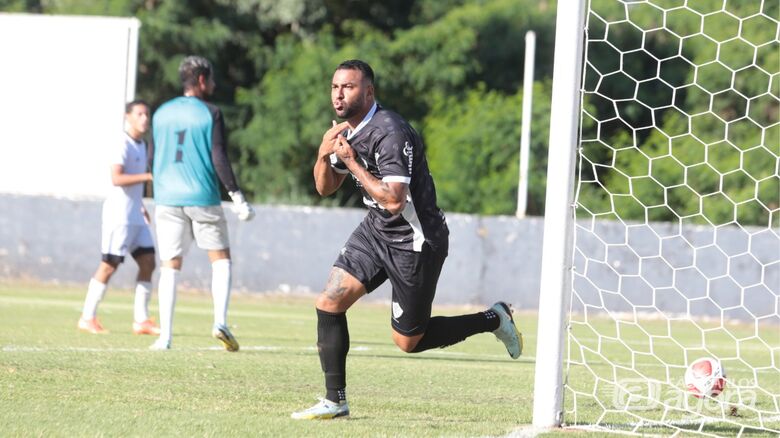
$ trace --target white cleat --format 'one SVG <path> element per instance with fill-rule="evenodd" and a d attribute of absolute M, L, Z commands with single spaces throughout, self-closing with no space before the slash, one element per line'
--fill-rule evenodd
<path fill-rule="evenodd" d="M 509 354 L 513 359 L 517 359 L 522 354 L 523 346 L 523 340 L 521 332 L 517 328 L 512 317 L 512 309 L 507 303 L 499 301 L 490 308 L 499 316 L 500 323 L 498 328 L 493 332 L 497 339 L 504 343 Z"/>
<path fill-rule="evenodd" d="M 158 338 L 149 348 L 150 350 L 157 351 L 166 351 L 171 349 L 171 341 L 162 338 Z"/>
<path fill-rule="evenodd" d="M 320 398 L 318 403 L 311 407 L 305 410 L 291 413 L 291 418 L 295 419 L 318 420 L 332 419 L 349 416 L 349 410 L 348 403 L 345 401 L 338 403 L 333 402 L 324 398 Z"/>

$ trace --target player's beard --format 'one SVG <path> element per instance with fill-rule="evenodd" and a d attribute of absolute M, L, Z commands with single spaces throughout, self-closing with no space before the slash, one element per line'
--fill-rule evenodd
<path fill-rule="evenodd" d="M 361 97 L 348 104 L 346 102 L 340 111 L 334 108 L 338 117 L 343 120 L 347 120 L 353 117 L 360 112 L 360 110 L 364 107 L 365 101 L 365 97 L 361 95 Z"/>

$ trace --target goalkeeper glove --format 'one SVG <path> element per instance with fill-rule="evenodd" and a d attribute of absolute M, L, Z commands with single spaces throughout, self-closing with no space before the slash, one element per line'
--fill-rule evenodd
<path fill-rule="evenodd" d="M 255 216 L 255 212 L 251 205 L 245 200 L 244 196 L 240 190 L 236 190 L 238 191 L 228 193 L 233 203 L 232 210 L 237 216 L 239 220 L 244 221 L 249 221 Z"/>

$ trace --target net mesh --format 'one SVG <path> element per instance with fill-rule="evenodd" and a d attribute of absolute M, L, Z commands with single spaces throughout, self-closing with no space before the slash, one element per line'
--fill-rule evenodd
<path fill-rule="evenodd" d="M 576 195 L 571 305 L 563 416 L 565 425 L 635 433 L 678 432 L 718 436 L 756 433 L 780 434 L 780 127 L 778 116 L 780 85 L 780 45 L 777 1 L 592 0 L 588 5 Z M 698 399 L 687 392 L 683 377 L 688 365 L 702 356 L 719 359 L 727 373 L 726 389 L 719 397 Z"/>

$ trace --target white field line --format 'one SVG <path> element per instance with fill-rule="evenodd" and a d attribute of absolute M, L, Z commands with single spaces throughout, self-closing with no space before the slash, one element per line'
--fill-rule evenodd
<path fill-rule="evenodd" d="M 70 347 L 66 346 L 58 347 L 36 347 L 13 345 L 5 345 L 0 348 L 0 352 L 11 353 L 43 353 L 60 352 L 83 353 L 159 353 L 159 351 L 152 351 L 147 348 L 109 347 Z M 315 346 L 296 347 L 292 346 L 271 346 L 267 345 L 247 346 L 241 345 L 241 351 L 274 351 L 298 353 L 310 353 L 318 351 Z M 446 357 L 470 359 L 507 359 L 507 355 L 489 354 L 478 354 L 448 351 L 437 349 L 428 351 L 424 354 Z M 393 353 L 401 357 L 416 357 L 409 355 L 404 355 L 399 350 L 392 348 L 380 348 L 358 345 L 350 348 L 350 353 L 383 354 Z M 178 347 L 174 344 L 170 351 L 175 352 L 179 351 L 186 352 L 223 351 L 223 347 L 219 346 L 201 347 Z M 517 362 L 532 362 L 532 359 L 519 358 Z"/>
<path fill-rule="evenodd" d="M 678 428 L 703 424 L 726 423 L 739 427 L 744 427 L 753 429 L 759 426 L 736 423 L 732 420 L 712 417 L 694 418 L 664 422 L 658 421 L 643 421 L 605 425 L 587 425 L 567 426 L 563 429 L 594 431 L 608 431 L 611 433 L 623 433 L 632 435 L 653 436 L 642 432 L 627 431 L 619 428 L 631 429 L 642 428 L 662 428 L 667 427 Z M 764 419 L 764 424 L 778 422 L 780 422 L 780 415 Z M 688 433 L 693 432 L 711 436 L 718 436 L 712 434 L 685 429 L 684 432 Z M 780 430 L 767 428 L 767 432 L 775 432 L 780 434 Z M 666 435 L 656 435 L 659 436 L 668 436 Z"/>
<path fill-rule="evenodd" d="M 635 432 L 628 430 L 624 430 L 609 426 L 587 425 L 580 426 L 570 426 L 562 427 L 562 430 L 571 431 L 596 432 L 606 432 L 612 435 L 636 436 L 658 438 L 665 438 L 670 436 L 670 434 L 651 434 L 643 432 Z M 630 427 L 627 423 L 625 427 Z M 717 435 L 708 435 L 712 437 Z"/>
<path fill-rule="evenodd" d="M 643 421 L 631 423 L 603 425 L 587 425 L 565 426 L 559 430 L 564 430 L 594 432 L 607 432 L 611 434 L 618 435 L 650 437 L 668 437 L 670 434 L 652 434 L 645 431 L 639 432 L 632 431 L 637 428 L 647 427 L 659 429 L 665 427 L 680 428 L 680 427 L 696 425 L 704 423 L 708 424 L 722 422 L 727 422 L 734 424 L 738 427 L 749 427 L 751 426 L 733 423 L 726 420 L 714 418 L 699 418 L 701 419 L 680 420 L 663 423 Z M 553 428 L 540 428 L 532 426 L 525 426 L 516 429 L 503 437 L 508 438 L 534 438 L 541 434 L 555 431 L 560 429 Z M 764 423 L 780 422 L 780 416 L 765 418 Z M 703 435 L 714 436 L 718 436 L 711 434 L 698 432 L 685 429 L 684 433 L 699 433 Z M 780 433 L 780 430 L 769 429 L 768 431 Z"/>
<path fill-rule="evenodd" d="M 584 425 L 580 426 L 566 426 L 561 428 L 562 430 L 569 431 L 601 432 L 607 432 L 611 435 L 639 436 L 656 438 L 667 437 L 670 435 L 666 434 L 662 435 L 658 434 L 654 434 L 642 433 L 619 429 L 607 426 L 589 425 Z"/>
<path fill-rule="evenodd" d="M 541 428 L 533 426 L 524 426 L 515 429 L 508 434 L 503 436 L 502 438 L 535 438 L 541 434 L 554 431 L 556 429 L 550 428 Z"/>
<path fill-rule="evenodd" d="M 32 347 L 7 345 L 0 347 L 0 351 L 7 352 L 144 352 L 151 350 L 144 348 L 103 348 L 81 347 Z M 83 302 L 78 300 L 39 298 L 29 298 L 10 296 L 0 296 L 0 306 L 7 305 L 29 305 L 55 307 L 70 307 L 80 312 Z M 230 310 L 230 316 L 257 317 L 279 319 L 284 319 L 288 321 L 313 321 L 317 319 L 313 311 L 311 315 L 295 315 L 258 311 Z M 480 359 L 507 359 L 507 354 L 478 354 L 448 351 L 435 348 L 424 353 L 438 356 Z M 243 351 L 316 351 L 316 347 L 246 346 L 240 346 Z M 374 354 L 396 353 L 403 357 L 400 351 L 394 348 L 378 348 L 357 345 L 351 348 L 349 352 L 370 352 Z M 212 315 L 212 310 L 208 308 L 200 308 L 177 304 L 176 313 L 204 315 Z M 132 311 L 133 307 L 132 303 L 109 303 L 103 302 L 100 309 L 115 309 Z M 172 351 L 221 351 L 223 347 L 189 347 L 177 348 L 174 344 Z M 517 362 L 533 362 L 534 358 L 520 357 Z"/>
<path fill-rule="evenodd" d="M 0 306 L 13 304 L 54 307 L 67 307 L 76 309 L 80 311 L 84 302 L 80 300 L 55 299 L 41 298 L 28 298 L 5 296 L 0 296 Z M 283 319 L 301 321 L 308 320 L 312 321 L 317 319 L 313 310 L 310 315 L 300 314 L 293 315 L 259 311 L 247 311 L 239 309 L 235 310 L 231 309 L 229 315 L 234 316 L 261 317 L 275 319 Z M 213 311 L 211 308 L 201 308 L 177 304 L 175 311 L 179 313 L 198 315 L 211 315 Z M 115 303 L 103 301 L 100 305 L 101 310 L 105 309 L 124 310 L 133 310 L 133 303 Z"/>
<path fill-rule="evenodd" d="M 58 307 L 70 307 L 77 311 L 81 311 L 82 301 L 78 300 L 43 298 L 29 298 L 17 296 L 0 296 L 0 305 L 28 305 Z M 313 315 L 298 314 L 293 315 L 259 311 L 249 311 L 239 309 L 230 311 L 230 316 L 251 317 L 259 317 L 273 319 L 285 319 L 289 321 L 313 321 L 317 318 Z M 178 304 L 176 308 L 177 313 L 196 315 L 211 315 L 213 311 L 209 308 L 202 308 Z M 468 355 L 463 353 L 440 350 L 431 350 L 432 354 L 459 356 L 457 355 L 476 357 L 505 358 L 505 355 Z M 133 303 L 113 303 L 103 301 L 100 309 L 132 310 Z M 663 367 L 655 363 L 636 362 L 636 365 L 652 367 Z M 767 351 L 747 344 L 743 349 L 754 349 L 758 351 Z M 581 341 L 598 342 L 596 338 L 580 338 Z M 519 361 L 533 361 L 533 358 L 522 357 Z M 533 337 L 525 336 L 527 344 Z M 388 352 L 398 352 L 393 349 L 384 349 Z M 142 349 L 134 350 L 130 349 L 127 351 L 145 351 Z M 611 366 L 614 364 L 604 363 L 603 365 Z M 353 347 L 352 351 L 356 351 Z"/>
<path fill-rule="evenodd" d="M 10 345 L 4 345 L 0 351 L 10 353 L 38 353 L 61 352 L 65 352 L 106 353 L 145 352 L 156 353 L 158 351 L 153 351 L 146 348 L 119 348 L 108 347 L 104 348 L 88 347 L 34 347 Z M 263 346 L 241 346 L 241 350 L 258 351 L 269 351 L 292 350 L 294 349 L 289 347 Z M 225 349 L 222 347 L 212 346 L 214 347 L 191 347 L 175 348 L 171 351 L 220 351 Z M 300 350 L 313 349 L 313 347 L 297 348 Z"/>

